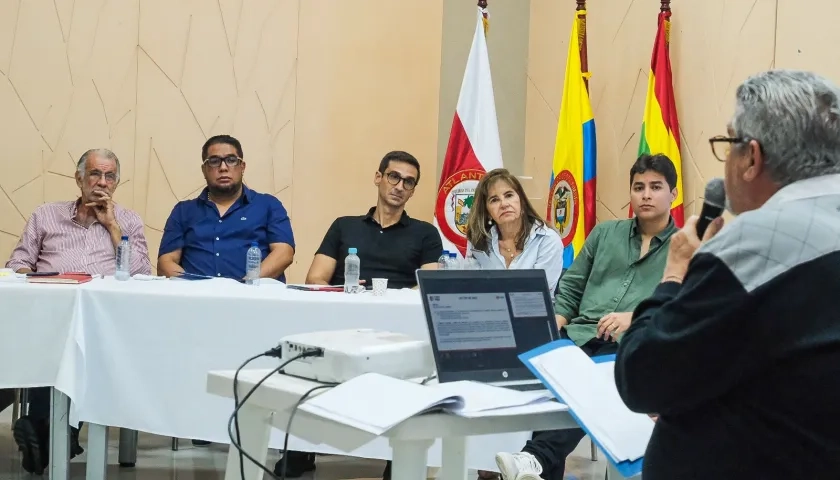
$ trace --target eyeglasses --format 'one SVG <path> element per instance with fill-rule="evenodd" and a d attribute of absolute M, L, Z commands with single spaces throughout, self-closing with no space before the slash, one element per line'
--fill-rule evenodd
<path fill-rule="evenodd" d="M 89 178 L 97 182 L 104 177 L 106 182 L 107 183 L 111 184 L 116 182 L 118 177 L 116 173 L 114 172 L 103 173 L 103 172 L 97 170 L 93 170 L 87 173 Z"/>
<path fill-rule="evenodd" d="M 233 168 L 239 165 L 243 160 L 237 156 L 234 155 L 230 155 L 225 157 L 213 156 L 206 158 L 203 163 L 211 168 L 219 168 L 223 162 L 229 167 Z"/>
<path fill-rule="evenodd" d="M 716 159 L 722 162 L 725 162 L 729 155 L 733 144 L 746 144 L 755 139 L 748 137 L 728 137 L 721 135 L 709 139 L 710 146 Z"/>
<path fill-rule="evenodd" d="M 402 181 L 403 185 L 406 190 L 412 190 L 416 187 L 417 183 L 416 179 L 412 177 L 402 177 L 398 172 L 391 171 L 385 175 L 387 179 L 389 184 L 396 186 Z"/>

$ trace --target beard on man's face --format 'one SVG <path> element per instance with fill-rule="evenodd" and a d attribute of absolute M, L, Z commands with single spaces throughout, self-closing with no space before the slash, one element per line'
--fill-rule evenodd
<path fill-rule="evenodd" d="M 242 185 L 242 181 L 238 182 L 232 182 L 227 185 L 208 185 L 208 189 L 209 193 L 215 196 L 228 196 L 238 191 Z"/>

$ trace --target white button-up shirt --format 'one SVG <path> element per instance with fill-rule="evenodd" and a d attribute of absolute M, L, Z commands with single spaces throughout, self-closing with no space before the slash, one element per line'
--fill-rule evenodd
<path fill-rule="evenodd" d="M 489 252 L 474 250 L 472 245 L 468 243 L 467 250 L 467 259 L 472 255 L 480 269 L 541 269 L 545 270 L 549 288 L 552 293 L 556 287 L 563 269 L 563 252 L 564 248 L 559 234 L 548 226 L 535 224 L 532 228 L 529 236 L 526 241 L 522 252 L 514 258 L 509 267 L 506 267 L 506 261 L 499 249 L 499 236 L 498 229 L 495 225 L 490 228 L 491 236 L 489 243 Z"/>

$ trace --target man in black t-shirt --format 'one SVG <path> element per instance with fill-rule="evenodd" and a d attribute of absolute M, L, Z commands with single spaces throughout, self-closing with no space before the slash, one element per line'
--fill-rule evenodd
<path fill-rule="evenodd" d="M 443 249 L 440 234 L 432 224 L 409 217 L 403 207 L 413 195 L 420 178 L 420 166 L 416 158 L 406 152 L 394 151 L 384 156 L 374 177 L 374 183 L 378 190 L 377 204 L 366 215 L 340 217 L 332 223 L 315 255 L 306 278 L 306 284 L 344 285 L 344 262 L 350 248 L 356 248 L 360 261 L 360 279 L 370 285 L 373 278 L 388 278 L 388 288 L 412 288 L 416 286 L 415 270 L 420 269 L 435 269 Z M 311 453 L 288 451 L 286 478 L 296 478 L 315 469 L 315 455 Z M 274 473 L 282 477 L 282 459 L 276 463 Z M 390 463 L 383 475 L 386 479 L 390 478 Z"/>
<path fill-rule="evenodd" d="M 409 217 L 403 208 L 413 194 L 420 177 L 419 162 L 411 155 L 405 152 L 396 151 L 389 153 L 383 158 L 375 175 L 374 182 L 378 189 L 377 204 L 366 215 L 340 217 L 332 223 L 317 251 L 306 278 L 308 284 L 342 285 L 344 281 L 344 262 L 350 248 L 356 248 L 360 261 L 360 279 L 370 284 L 372 278 L 388 278 L 388 288 L 411 288 L 416 286 L 415 270 L 436 268 L 438 259 L 442 253 L 442 244 L 439 232 L 432 224 Z"/>

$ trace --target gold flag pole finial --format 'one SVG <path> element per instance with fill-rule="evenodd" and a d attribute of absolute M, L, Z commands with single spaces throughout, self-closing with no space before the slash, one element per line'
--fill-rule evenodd
<path fill-rule="evenodd" d="M 661 0 L 661 6 L 660 11 L 663 13 L 671 13 L 671 5 L 670 7 L 671 0 Z"/>
<path fill-rule="evenodd" d="M 579 45 L 581 70 L 587 90 L 589 87 L 589 81 L 591 74 L 588 69 L 587 33 L 586 30 L 586 19 L 585 15 L 586 11 L 586 0 L 576 0 L 577 5 L 576 10 L 579 14 L 578 18 L 579 24 Z"/>
<path fill-rule="evenodd" d="M 489 33 L 489 18 L 487 8 L 488 4 L 487 0 L 478 0 L 477 4 L 482 13 L 482 19 L 484 30 L 485 36 Z"/>

